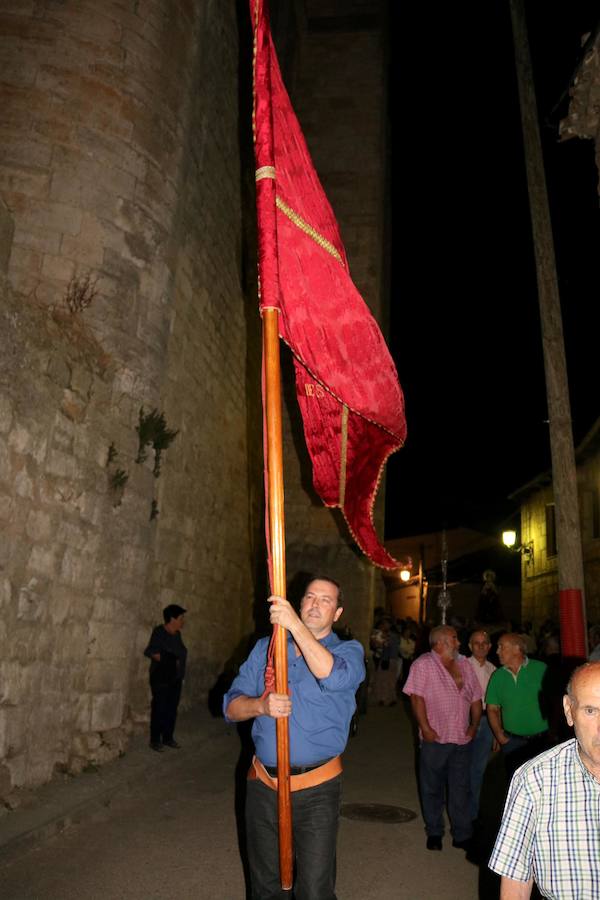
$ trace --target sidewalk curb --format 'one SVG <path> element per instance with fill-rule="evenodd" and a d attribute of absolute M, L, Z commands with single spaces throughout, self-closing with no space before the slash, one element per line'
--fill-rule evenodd
<path fill-rule="evenodd" d="M 207 742 L 226 735 L 229 728 L 222 718 L 212 718 L 203 708 L 185 711 L 180 717 L 178 733 L 184 746 L 179 750 L 166 752 L 162 755 L 149 751 L 147 735 L 139 734 L 133 737 L 124 755 L 106 764 L 92 774 L 83 773 L 76 777 L 57 777 L 36 790 L 34 802 L 6 814 L 0 821 L 0 867 L 27 853 L 38 845 L 74 826 L 90 821 L 103 814 L 116 794 L 124 794 L 152 775 L 170 758 L 183 762 Z"/>

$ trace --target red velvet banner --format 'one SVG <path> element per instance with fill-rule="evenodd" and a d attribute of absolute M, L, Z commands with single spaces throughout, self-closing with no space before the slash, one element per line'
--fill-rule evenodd
<path fill-rule="evenodd" d="M 341 508 L 356 542 L 373 563 L 386 569 L 399 566 L 380 543 L 372 521 L 373 505 L 386 458 L 404 443 L 406 432 L 403 397 L 396 370 L 378 325 L 351 280 L 346 255 L 334 214 L 320 183 L 283 83 L 270 32 L 265 0 L 249 0 L 255 33 L 254 121 L 259 241 L 260 308 L 275 306 L 280 310 L 280 335 L 293 352 L 296 375 L 296 391 L 303 419 L 306 442 L 312 463 L 315 489 L 326 505 Z"/>

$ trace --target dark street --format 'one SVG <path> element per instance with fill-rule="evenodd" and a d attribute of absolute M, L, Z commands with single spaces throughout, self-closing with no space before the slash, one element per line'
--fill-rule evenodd
<path fill-rule="evenodd" d="M 85 773 L 75 779 L 56 780 L 39 791 L 30 807 L 5 815 L 0 824 L 0 876 L 3 900 L 136 900 L 147 897 L 156 900 L 244 900 L 244 878 L 238 843 L 235 812 L 235 767 L 241 751 L 236 729 L 198 712 L 185 714 L 178 734 L 184 749 L 153 755 L 140 734 L 124 757 L 96 772 Z M 338 900 L 429 900 L 442 891 L 447 900 L 494 899 L 497 895 L 496 878 L 465 859 L 464 852 L 452 848 L 448 834 L 441 854 L 426 851 L 422 819 L 418 816 L 405 824 L 341 819 L 338 849 Z M 412 729 L 404 704 L 391 708 L 373 708 L 360 719 L 358 733 L 350 742 L 345 758 L 344 803 L 392 805 L 418 812 Z M 491 843 L 504 780 L 495 760 L 491 761 L 483 793 L 486 809 L 479 835 L 484 849 Z"/>

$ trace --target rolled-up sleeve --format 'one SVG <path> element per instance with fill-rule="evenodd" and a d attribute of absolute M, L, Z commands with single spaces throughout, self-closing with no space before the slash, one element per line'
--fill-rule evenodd
<path fill-rule="evenodd" d="M 264 674 L 266 666 L 266 647 L 269 639 L 262 639 L 255 646 L 246 660 L 242 665 L 230 688 L 224 696 L 222 710 L 226 721 L 230 722 L 226 715 L 227 707 L 232 700 L 239 696 L 245 696 L 254 697 L 261 696 L 264 690 Z"/>
<path fill-rule="evenodd" d="M 332 670 L 327 677 L 317 680 L 322 691 L 333 692 L 350 690 L 355 692 L 365 677 L 364 650 L 358 641 L 345 641 L 330 649 L 334 659 Z"/>
<path fill-rule="evenodd" d="M 424 697 L 426 693 L 426 688 L 428 669 L 427 665 L 428 661 L 425 654 L 416 659 L 410 667 L 409 674 L 402 692 L 410 696 L 414 694 L 418 696 Z"/>
<path fill-rule="evenodd" d="M 500 828 L 489 864 L 490 869 L 500 875 L 508 877 L 517 881 L 528 882 L 533 875 L 532 864 L 536 819 L 534 802 L 530 792 L 521 774 L 517 772 L 513 777 Z"/>

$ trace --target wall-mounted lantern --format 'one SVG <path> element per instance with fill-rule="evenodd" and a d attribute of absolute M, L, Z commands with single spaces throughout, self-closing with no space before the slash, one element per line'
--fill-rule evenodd
<path fill-rule="evenodd" d="M 516 544 L 517 535 L 515 530 L 505 530 L 502 534 L 502 541 L 505 546 L 513 551 L 522 553 L 528 562 L 533 561 L 534 551 L 534 542 L 531 540 L 517 547 Z"/>

